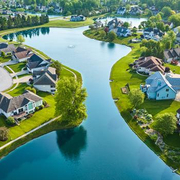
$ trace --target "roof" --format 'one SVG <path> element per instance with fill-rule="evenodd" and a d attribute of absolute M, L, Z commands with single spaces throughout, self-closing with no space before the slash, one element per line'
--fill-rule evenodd
<path fill-rule="evenodd" d="M 33 54 L 33 52 L 29 50 L 22 50 L 24 51 L 14 52 L 13 51 L 13 55 L 14 55 L 16 59 L 22 59 L 31 57 Z"/>
<path fill-rule="evenodd" d="M 2 49 L 7 48 L 8 44 L 6 43 L 0 43 L 0 49 Z"/>
<path fill-rule="evenodd" d="M 178 108 L 177 113 L 180 114 L 180 109 L 179 110 Z"/>
<path fill-rule="evenodd" d="M 0 51 L 2 51 L 6 53 L 8 52 L 12 52 L 16 49 L 14 45 L 15 44 L 9 44 L 7 47 L 3 48 L 0 49 Z"/>
<path fill-rule="evenodd" d="M 166 78 L 162 73 L 158 71 L 158 72 L 155 73 L 146 79 L 146 84 L 148 87 L 148 93 L 153 92 L 157 92 L 163 88 L 167 86 L 174 92 L 176 93 L 176 91 L 169 82 Z"/>
<path fill-rule="evenodd" d="M 55 85 L 57 80 L 56 69 L 51 67 L 50 66 L 47 70 L 39 71 L 37 71 L 33 72 L 33 77 L 37 76 L 41 76 L 39 78 L 35 80 L 34 85 Z"/>
<path fill-rule="evenodd" d="M 166 78 L 168 81 L 176 91 L 179 91 L 180 89 L 180 75 L 178 74 L 174 74 L 170 73 L 172 74 L 166 74 Z"/>
<path fill-rule="evenodd" d="M 24 106 L 30 102 L 38 102 L 38 101 L 42 100 L 42 98 L 35 94 L 29 91 L 25 91 L 22 95 L 14 97 L 12 97 L 9 95 L 4 93 L 0 93 L 0 109 L 1 109 L 5 112 L 7 112 L 5 113 L 11 112 L 15 110 Z"/>
<path fill-rule="evenodd" d="M 164 56 L 166 59 L 175 58 L 179 58 L 180 56 L 180 48 L 172 48 L 174 49 L 166 50 L 164 52 Z"/>
<path fill-rule="evenodd" d="M 27 65 L 29 69 L 35 69 L 33 68 L 43 67 L 47 66 L 50 62 L 49 62 L 46 60 L 45 60 L 39 56 L 35 54 L 33 54 L 28 60 L 28 61 Z"/>

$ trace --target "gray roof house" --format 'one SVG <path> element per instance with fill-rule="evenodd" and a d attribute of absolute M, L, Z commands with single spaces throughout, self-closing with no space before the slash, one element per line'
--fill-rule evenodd
<path fill-rule="evenodd" d="M 27 61 L 27 65 L 26 65 L 29 72 L 33 73 L 33 71 L 36 71 L 45 70 L 50 66 L 51 60 L 45 60 L 39 56 L 35 54 L 33 54 Z"/>
<path fill-rule="evenodd" d="M 173 48 L 169 50 L 165 50 L 164 53 L 164 55 L 165 61 L 170 63 L 172 60 L 176 60 L 180 59 L 180 48 Z"/>
<path fill-rule="evenodd" d="M 117 36 L 122 37 L 126 37 L 131 36 L 131 30 L 127 28 L 123 27 L 118 27 L 117 30 L 117 34 L 116 32 Z"/>
<path fill-rule="evenodd" d="M 14 44 L 0 43 L 0 57 L 2 52 L 4 52 L 7 56 L 7 54 L 11 54 L 16 48 L 14 45 Z"/>
<path fill-rule="evenodd" d="M 35 112 L 35 108 L 41 106 L 43 103 L 42 98 L 35 94 L 29 91 L 25 91 L 22 95 L 14 97 L 13 97 L 9 95 L 4 93 L 0 93 L 0 114 L 2 114 L 7 118 L 11 116 L 15 118 L 16 119 L 20 119 L 34 112 Z"/>
<path fill-rule="evenodd" d="M 81 21 L 85 21 L 86 19 L 86 17 L 82 15 L 75 15 L 71 16 L 70 22 L 71 21 L 75 21 L 73 22 Z"/>
<path fill-rule="evenodd" d="M 38 71 L 34 71 L 33 74 L 33 78 L 34 82 L 33 86 L 37 89 L 41 91 L 48 92 L 54 94 L 56 90 L 56 83 L 58 78 L 56 73 L 56 69 L 51 67 L 50 67 L 46 70 Z"/>

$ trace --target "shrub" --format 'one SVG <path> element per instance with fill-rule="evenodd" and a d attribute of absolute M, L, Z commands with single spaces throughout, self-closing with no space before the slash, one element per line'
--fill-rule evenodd
<path fill-rule="evenodd" d="M 6 55 L 4 51 L 2 51 L 1 54 L 1 55 L 4 59 Z"/>
<path fill-rule="evenodd" d="M 29 86 L 25 89 L 32 92 L 35 94 L 36 94 L 36 89 L 32 87 Z"/>
<path fill-rule="evenodd" d="M 41 105 L 40 108 L 43 109 L 44 107 L 44 105 Z"/>
<path fill-rule="evenodd" d="M 27 117 L 27 119 L 32 117 L 34 115 L 32 114 L 28 114 Z"/>
<path fill-rule="evenodd" d="M 8 138 L 8 129 L 5 127 L 0 127 L 0 141 L 6 141 Z"/>
<path fill-rule="evenodd" d="M 41 108 L 38 107 L 36 107 L 35 110 L 37 111 Z"/>
<path fill-rule="evenodd" d="M 15 119 L 14 118 L 10 116 L 11 117 L 6 118 L 8 119 L 6 120 L 9 125 L 14 125 L 15 123 Z"/>
<path fill-rule="evenodd" d="M 47 102 L 45 101 L 43 101 L 43 105 L 46 107 L 47 106 Z"/>
<path fill-rule="evenodd" d="M 108 33 L 108 38 L 110 42 L 114 41 L 116 39 L 116 35 L 115 32 L 112 31 Z"/>

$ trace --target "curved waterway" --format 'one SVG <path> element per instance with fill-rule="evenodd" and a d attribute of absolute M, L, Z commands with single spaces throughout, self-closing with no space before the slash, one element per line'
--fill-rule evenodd
<path fill-rule="evenodd" d="M 0 161 L 0 180 L 54 180 L 58 179 L 69 180 L 159 180 L 171 180 L 179 179 L 178 175 L 172 173 L 172 170 L 143 143 L 130 129 L 124 121 L 119 113 L 111 96 L 111 91 L 109 83 L 109 79 L 111 68 L 116 61 L 129 53 L 131 49 L 125 46 L 96 41 L 83 36 L 83 31 L 87 29 L 86 27 L 74 29 L 61 29 L 55 28 L 35 30 L 23 33 L 26 37 L 26 44 L 34 47 L 42 51 L 54 59 L 60 60 L 64 64 L 79 71 L 83 77 L 84 85 L 87 89 L 88 94 L 88 98 L 86 102 L 88 113 L 88 119 L 79 127 L 73 130 L 59 131 L 53 132 L 38 138 L 22 146 L 11 153 Z"/>

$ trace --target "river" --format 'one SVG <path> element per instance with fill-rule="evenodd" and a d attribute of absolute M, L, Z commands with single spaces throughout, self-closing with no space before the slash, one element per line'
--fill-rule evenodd
<path fill-rule="evenodd" d="M 88 112 L 88 116 L 87 120 L 83 122 L 81 126 L 73 130 L 59 131 L 52 132 L 36 139 L 22 146 L 11 153 L 0 161 L 0 180 L 54 180 L 58 179 L 69 180 L 157 180 L 172 180 L 179 179 L 178 175 L 172 173 L 172 170 L 139 139 L 131 130 L 124 121 L 118 111 L 112 99 L 109 79 L 111 68 L 116 61 L 130 52 L 130 48 L 125 46 L 96 41 L 83 36 L 82 32 L 88 28 L 85 27 L 73 29 L 64 29 L 52 28 L 44 30 L 34 30 L 33 33 L 29 31 L 30 37 L 26 31 L 26 44 L 34 47 L 42 51 L 54 59 L 58 60 L 64 64 L 79 71 L 83 75 L 84 86 L 87 88 L 88 96 L 86 103 Z"/>

